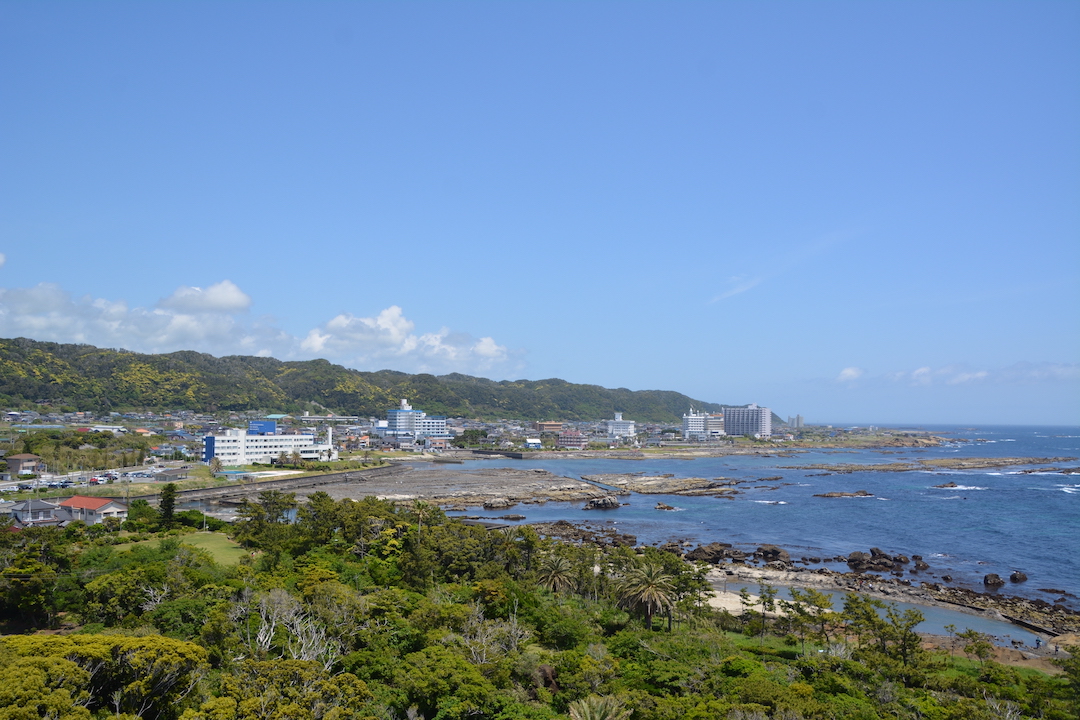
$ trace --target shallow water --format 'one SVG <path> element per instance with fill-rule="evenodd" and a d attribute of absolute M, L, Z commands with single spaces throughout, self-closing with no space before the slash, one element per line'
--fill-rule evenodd
<path fill-rule="evenodd" d="M 695 543 L 730 542 L 743 549 L 771 542 L 787 549 L 794 556 L 828 556 L 879 547 L 890 553 L 921 554 L 932 569 L 907 577 L 914 582 L 936 580 L 947 573 L 959 585 L 983 591 L 982 576 L 994 572 L 1005 578 L 1015 569 L 1028 574 L 1028 583 L 1006 585 L 1002 592 L 1053 601 L 1062 596 L 1039 591 L 1049 587 L 1080 596 L 1080 556 L 1075 550 L 1080 531 L 1080 475 L 1040 472 L 1024 475 L 1025 466 L 958 471 L 867 472 L 821 476 L 822 469 L 781 469 L 815 463 L 887 463 L 939 457 L 1025 457 L 1080 456 L 1080 428 L 1016 427 L 924 428 L 938 433 L 951 432 L 955 438 L 985 438 L 988 442 L 958 441 L 939 448 L 804 452 L 791 457 L 732 456 L 686 460 L 512 460 L 508 459 L 467 461 L 463 467 L 538 467 L 569 477 L 606 473 L 673 474 L 678 477 L 752 479 L 780 475 L 784 479 L 761 484 L 774 489 L 739 486 L 744 492 L 734 499 L 635 494 L 621 499 L 630 505 L 615 510 L 582 512 L 583 502 L 519 506 L 512 511 L 526 515 L 526 522 L 568 520 L 615 527 L 647 544 L 683 539 Z M 817 498 L 814 493 L 867 490 L 874 498 Z M 657 501 L 677 507 L 677 512 L 654 510 Z M 932 487 L 951 481 L 959 487 L 947 489 Z M 1066 604 L 1078 608 L 1075 596 Z"/>

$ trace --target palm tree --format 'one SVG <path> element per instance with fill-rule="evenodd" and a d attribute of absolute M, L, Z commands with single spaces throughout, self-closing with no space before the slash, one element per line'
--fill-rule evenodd
<path fill-rule="evenodd" d="M 212 474 L 217 474 L 215 473 L 221 472 L 223 466 L 221 460 L 216 456 L 210 459 L 209 468 Z"/>
<path fill-rule="evenodd" d="M 631 710 L 623 708 L 622 701 L 614 696 L 599 697 L 594 695 L 574 702 L 569 705 L 569 713 L 571 720 L 626 720 L 631 715 Z"/>
<path fill-rule="evenodd" d="M 572 585 L 573 578 L 572 573 L 573 569 L 569 560 L 564 557 L 556 555 L 549 555 L 543 559 L 540 568 L 540 581 L 543 586 L 557 593 L 569 589 Z"/>
<path fill-rule="evenodd" d="M 646 628 L 652 630 L 652 618 L 655 613 L 671 608 L 673 604 L 674 587 L 671 576 L 665 573 L 661 566 L 650 564 L 633 568 L 626 573 L 622 585 L 622 601 L 633 608 L 639 608 L 644 612 Z"/>

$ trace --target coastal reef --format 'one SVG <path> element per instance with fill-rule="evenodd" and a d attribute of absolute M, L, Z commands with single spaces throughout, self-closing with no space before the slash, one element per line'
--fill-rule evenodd
<path fill-rule="evenodd" d="M 630 474 L 602 474 L 581 476 L 584 480 L 610 486 L 628 493 L 632 492 L 642 494 L 666 494 L 688 496 L 729 496 L 738 494 L 738 490 L 732 487 L 740 482 L 726 478 L 718 478 L 711 480 L 700 478 L 679 478 L 669 474 L 654 476 L 634 473 Z"/>
<path fill-rule="evenodd" d="M 858 472 L 900 472 L 946 470 L 962 470 L 1007 467 L 1022 465 L 1053 465 L 1059 463 L 1076 461 L 1077 457 L 1056 457 L 1046 458 L 1024 457 L 1006 457 L 1004 458 L 938 458 L 922 459 L 912 462 L 868 464 L 842 463 L 817 463 L 794 466 L 782 466 L 783 469 L 804 470 L 822 470 L 837 474 L 848 474 Z M 1072 468 L 1054 468 L 1032 471 L 1072 473 L 1076 470 Z"/>

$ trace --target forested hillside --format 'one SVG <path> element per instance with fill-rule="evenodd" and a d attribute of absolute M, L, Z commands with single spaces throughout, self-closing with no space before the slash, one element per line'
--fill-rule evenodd
<path fill-rule="evenodd" d="M 0 638 L 0 718 L 195 720 L 520 720 L 1016 720 L 1077 718 L 1080 660 L 1065 660 L 1061 677 L 994 663 L 984 635 L 958 633 L 968 659 L 927 652 L 912 629 L 922 615 L 852 593 L 836 608 L 830 596 L 810 590 L 783 601 L 767 586 L 749 588 L 741 617 L 709 608 L 703 567 L 656 548 L 603 547 L 558 543 L 526 527 L 492 531 L 447 519 L 439 509 L 422 503 L 398 506 L 375 498 L 335 501 L 319 491 L 287 521 L 297 502 L 292 495 L 267 490 L 238 509 L 241 521 L 229 529 L 242 548 L 216 533 L 190 533 L 204 523 L 200 512 L 134 502 L 122 536 L 113 517 L 108 525 L 29 528 L 0 534 L 0 630 L 9 634 Z"/>
<path fill-rule="evenodd" d="M 285 362 L 270 358 L 247 356 L 216 357 L 191 351 L 153 355 L 81 345 L 49 343 L 20 338 L 0 340 L 0 404 L 17 407 L 44 401 L 81 410 L 184 409 L 205 412 L 232 410 L 300 411 L 315 403 L 341 415 L 382 415 L 402 397 L 431 414 L 444 414 L 452 417 L 578 420 L 592 420 L 611 417 L 617 410 L 638 421 L 677 422 L 690 406 L 704 410 L 720 410 L 720 405 L 702 402 L 671 391 L 635 391 L 569 383 L 559 379 L 498 381 L 458 374 L 439 376 L 390 371 L 362 372 L 320 360 Z"/>

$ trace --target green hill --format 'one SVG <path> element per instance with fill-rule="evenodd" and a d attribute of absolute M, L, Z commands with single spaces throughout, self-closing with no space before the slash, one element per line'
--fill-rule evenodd
<path fill-rule="evenodd" d="M 638 421 L 677 422 L 689 407 L 719 412 L 721 405 L 695 400 L 677 392 L 653 390 L 637 391 L 571 383 L 559 379 L 498 381 L 458 374 L 439 376 L 391 371 L 361 372 L 320 360 L 285 362 L 270 358 L 243 356 L 216 357 L 191 351 L 155 355 L 18 338 L 0 340 L 0 404 L 26 408 L 39 401 L 86 410 L 152 410 L 187 409 L 195 411 L 254 410 L 294 412 L 312 408 L 312 402 L 339 414 L 381 416 L 402 397 L 431 414 L 480 418 L 587 420 L 611 417 L 617 410 Z"/>

